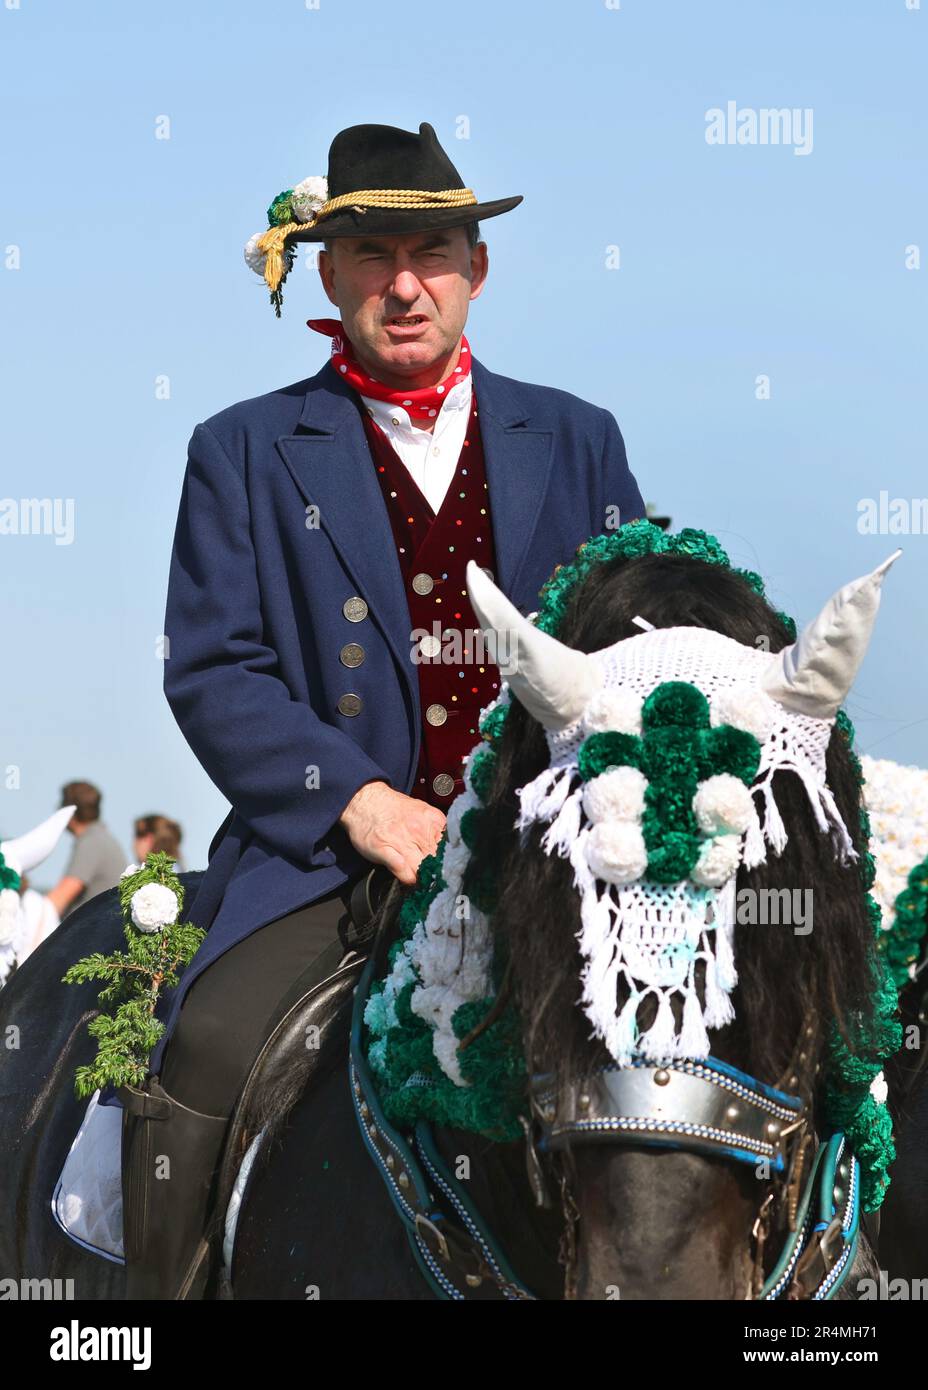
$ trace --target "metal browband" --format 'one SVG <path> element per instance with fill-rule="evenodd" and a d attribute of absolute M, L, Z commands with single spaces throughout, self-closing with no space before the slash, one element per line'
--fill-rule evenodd
<path fill-rule="evenodd" d="M 548 1076 L 533 1078 L 531 1102 L 541 1128 L 541 1149 L 560 1149 L 572 1142 L 622 1142 L 682 1148 L 754 1164 L 767 1159 L 773 1172 L 783 1171 L 787 1138 L 801 1122 L 802 1100 L 757 1081 L 727 1064 L 711 1057 L 703 1061 L 678 1060 L 656 1065 L 635 1061 L 626 1067 L 606 1066 L 581 1082 L 565 1084 L 558 1093 Z"/>

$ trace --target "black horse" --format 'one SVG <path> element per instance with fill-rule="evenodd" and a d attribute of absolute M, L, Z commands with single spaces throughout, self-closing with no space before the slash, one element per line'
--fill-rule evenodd
<path fill-rule="evenodd" d="M 540 1157 L 542 1177 L 554 1201 L 539 1207 L 523 1142 L 500 1144 L 455 1130 L 437 1131 L 437 1146 L 450 1162 L 469 1158 L 469 1195 L 524 1285 L 539 1299 L 582 1298 L 743 1299 L 774 1260 L 777 1223 L 765 1252 L 751 1238 L 761 1210 L 779 1210 L 778 1181 L 717 1156 L 604 1143 Z M 239 1125 L 238 1152 L 262 1128 L 266 1135 L 247 1183 L 236 1230 L 230 1292 L 237 1299 L 414 1299 L 431 1297 L 359 1132 L 350 1089 L 343 1027 L 327 1044 L 306 1089 L 297 1070 L 268 1085 Z M 77 1297 L 121 1297 L 122 1269 L 74 1248 L 51 1221 L 48 1200 L 81 1115 L 73 1096 L 73 1071 L 91 1052 L 85 1026 L 93 1011 L 93 988 L 59 985 L 65 967 L 90 950 L 112 950 L 122 930 L 114 893 L 88 904 L 32 957 L 0 997 L 0 1037 L 18 1027 L 19 1045 L 0 1052 L 0 1122 L 7 1152 L 0 1210 L 0 1276 L 74 1277 Z M 737 928 L 735 1022 L 713 1035 L 713 1056 L 771 1084 L 787 1070 L 801 1037 L 809 1077 L 824 1054 L 829 1020 L 845 1028 L 872 1009 L 872 935 L 856 864 L 839 865 L 794 776 L 778 772 L 775 793 L 790 835 L 787 850 L 752 871 L 740 869 L 738 887 L 815 889 L 815 926 L 806 936 L 775 926 Z M 506 997 L 519 1012 L 528 1069 L 570 1083 L 605 1061 L 577 1004 L 579 905 L 568 861 L 542 853 L 536 828 L 522 844 L 514 828 L 517 790 L 548 764 L 542 728 L 517 704 L 507 720 L 473 868 L 491 857 L 502 885 L 492 927 L 507 947 Z M 567 644 L 588 653 L 638 633 L 633 617 L 644 612 L 655 626 L 709 626 L 750 647 L 763 637 L 775 652 L 791 639 L 781 619 L 738 573 L 679 555 L 650 555 L 602 563 L 575 589 L 558 635 Z M 844 735 L 834 730 L 826 759 L 829 785 L 859 851 L 859 793 Z M 854 1297 L 857 1279 L 877 1270 L 867 1231 L 841 1297 Z M 393 892 L 381 916 L 380 931 L 389 934 L 398 896 Z M 811 1081 L 812 1124 L 820 1121 L 818 1081 Z M 189 892 L 198 876 L 183 876 Z"/>

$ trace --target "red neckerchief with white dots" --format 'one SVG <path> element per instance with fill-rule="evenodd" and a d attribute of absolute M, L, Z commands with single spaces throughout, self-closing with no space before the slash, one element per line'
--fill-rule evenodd
<path fill-rule="evenodd" d="M 332 319 L 309 319 L 306 325 L 314 330 L 332 337 L 331 364 L 359 394 L 405 408 L 412 418 L 433 418 L 437 416 L 447 392 L 470 372 L 470 351 L 466 337 L 462 336 L 459 360 L 449 377 L 444 382 L 422 388 L 400 389 L 389 387 L 368 374 L 358 361 L 341 321 Z"/>

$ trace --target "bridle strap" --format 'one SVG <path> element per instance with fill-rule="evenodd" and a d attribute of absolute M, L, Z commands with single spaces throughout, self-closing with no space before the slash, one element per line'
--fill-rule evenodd
<path fill-rule="evenodd" d="M 762 1300 L 794 1299 L 829 1300 L 835 1296 L 852 1266 L 859 1240 L 859 1163 L 847 1149 L 844 1134 L 838 1133 L 819 1146 L 800 1200 L 795 1231 L 791 1231 L 777 1263 L 757 1296 Z"/>
<path fill-rule="evenodd" d="M 415 1258 L 429 1286 L 438 1298 L 460 1301 L 517 1301 L 534 1297 L 516 1277 L 466 1192 L 447 1168 L 434 1143 L 429 1124 L 417 1123 L 413 1145 L 389 1123 L 383 1111 L 362 1050 L 363 1012 L 376 963 L 372 957 L 359 983 L 354 1000 L 349 1061 L 349 1080 L 356 1118 L 363 1141 L 385 1185 L 391 1202 L 404 1227 Z"/>

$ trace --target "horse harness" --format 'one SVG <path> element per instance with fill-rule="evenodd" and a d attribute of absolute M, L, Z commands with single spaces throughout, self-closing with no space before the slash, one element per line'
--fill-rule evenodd
<path fill-rule="evenodd" d="M 549 1205 L 540 1154 L 554 1154 L 584 1143 L 605 1143 L 679 1149 L 752 1165 L 767 1164 L 772 1183 L 753 1226 L 754 1264 L 749 1298 L 826 1300 L 835 1297 L 853 1263 L 859 1239 L 859 1166 L 840 1132 L 818 1142 L 811 1123 L 811 1094 L 817 1067 L 812 1054 L 813 1026 L 802 1028 L 789 1068 L 774 1088 L 717 1059 L 604 1067 L 582 1083 L 556 1088 L 549 1077 L 534 1077 L 530 1089 L 531 1119 L 524 1118 L 529 1181 L 538 1205 Z M 403 1136 L 386 1120 L 363 1051 L 363 1014 L 376 968 L 377 950 L 368 961 L 355 993 L 348 1074 L 359 1131 L 404 1228 L 420 1270 L 437 1298 L 461 1301 L 533 1300 L 534 1296 L 518 1278 L 469 1196 L 442 1159 L 429 1124 L 419 1120 L 411 1136 Z M 775 1224 L 785 1232 L 782 1250 L 770 1274 L 764 1279 L 764 1254 Z M 569 1229 L 571 1198 L 561 1184 Z M 572 1254 L 572 1234 L 565 1243 Z"/>

